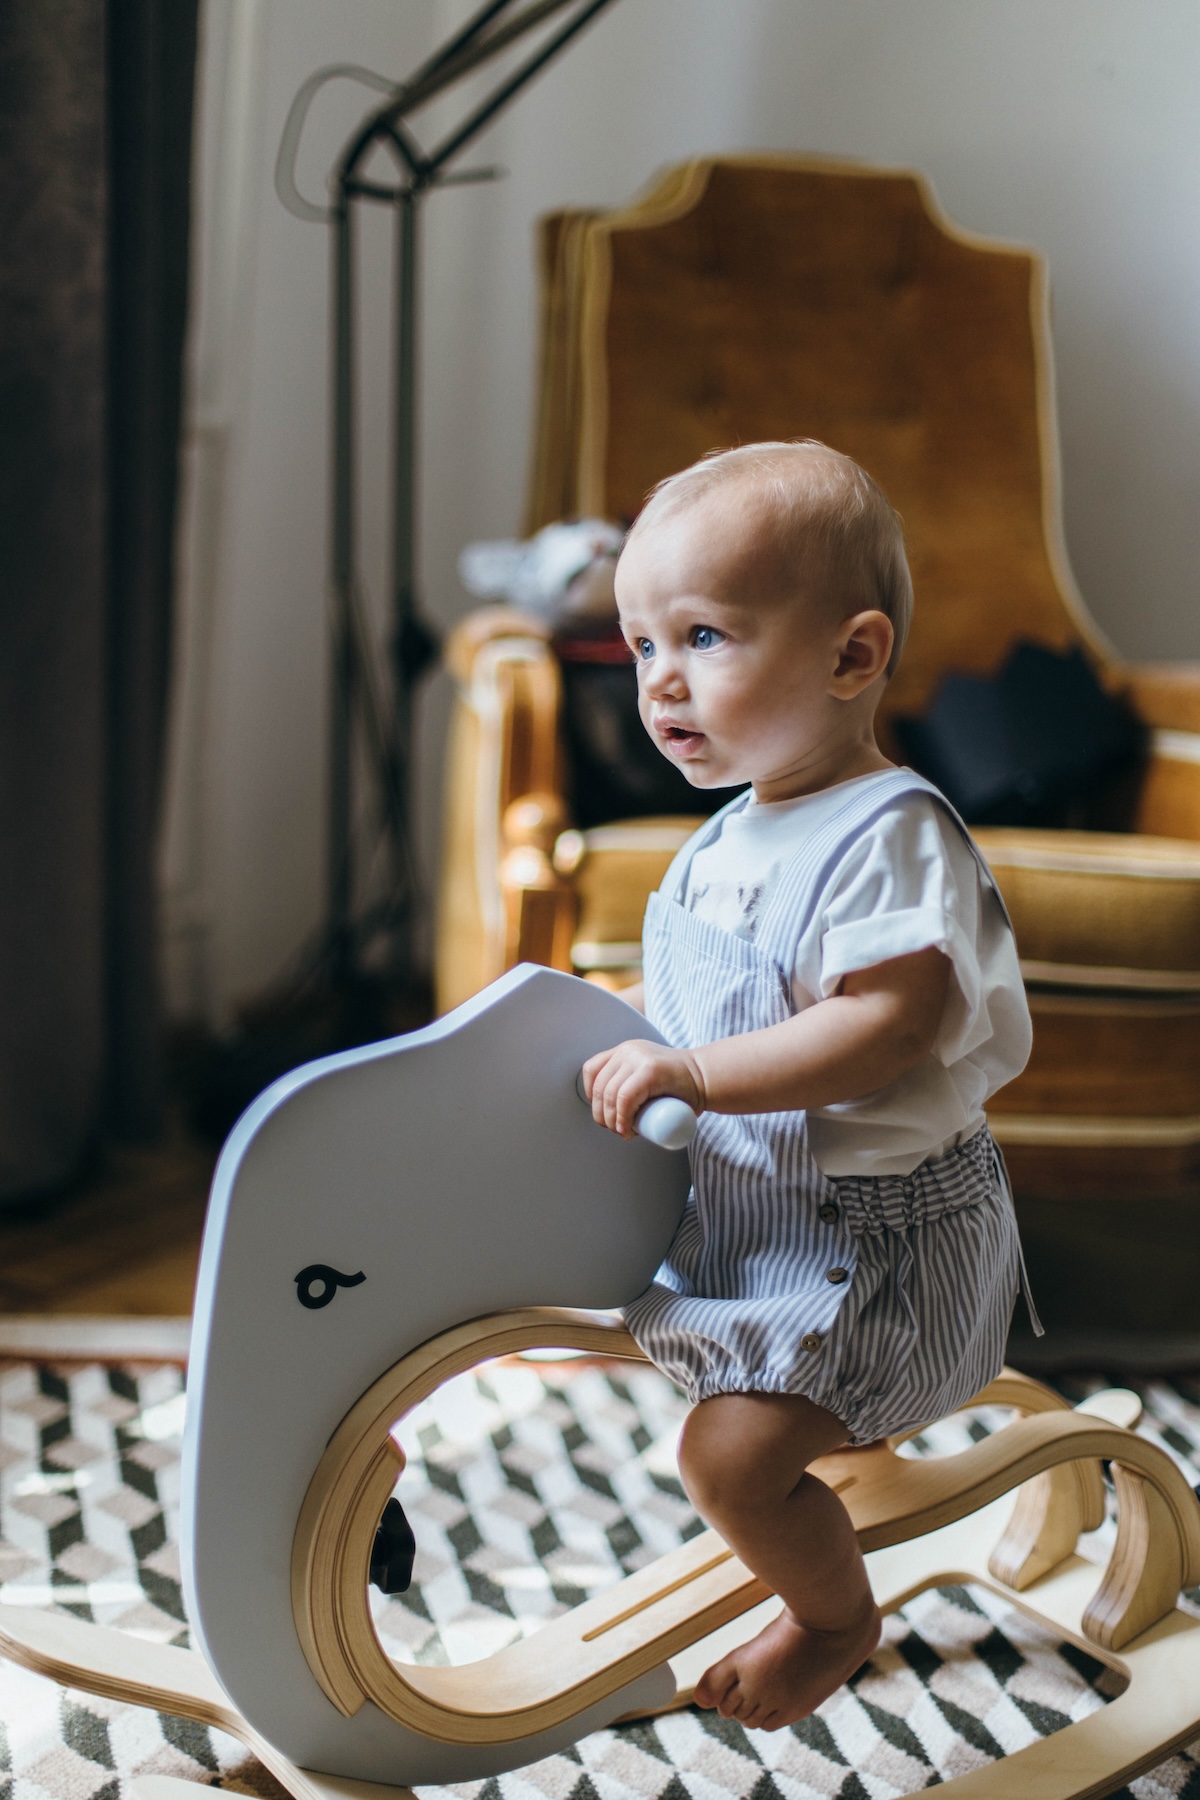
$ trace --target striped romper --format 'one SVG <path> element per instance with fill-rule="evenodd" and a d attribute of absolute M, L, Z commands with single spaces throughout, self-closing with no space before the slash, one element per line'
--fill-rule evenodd
<path fill-rule="evenodd" d="M 826 1177 L 809 1151 L 804 1111 L 742 1115 L 702 1114 L 692 1149 L 693 1186 L 680 1226 L 654 1282 L 623 1314 L 641 1348 L 695 1401 L 726 1392 L 803 1394 L 839 1417 L 856 1443 L 921 1426 L 956 1409 L 997 1375 L 1022 1266 L 1013 1205 L 1001 1158 L 985 1125 L 964 1144 L 904 1175 Z M 777 1024 L 793 1013 L 791 973 L 801 935 L 843 853 L 901 793 L 928 792 L 967 836 L 966 828 L 936 789 L 905 769 L 853 789 L 845 805 L 810 834 L 765 905 L 753 942 L 724 931 L 682 905 L 690 861 L 748 796 L 737 796 L 682 851 L 647 908 L 644 936 L 646 1014 L 674 1046 L 689 1047 Z M 988 887 L 993 878 L 971 845 Z"/>

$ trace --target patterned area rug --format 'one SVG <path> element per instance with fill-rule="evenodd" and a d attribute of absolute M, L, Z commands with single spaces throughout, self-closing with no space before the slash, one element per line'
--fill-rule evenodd
<path fill-rule="evenodd" d="M 378 1629 L 395 1656 L 422 1663 L 458 1662 L 490 1652 L 676 1545 L 700 1529 L 676 1477 L 672 1450 L 684 1405 L 661 1375 L 636 1365 L 502 1361 L 448 1385 L 402 1428 L 411 1461 L 398 1489 L 419 1538 L 415 1584 L 406 1596 L 377 1600 Z M 884 1643 L 869 1664 L 809 1721 L 775 1734 L 752 1732 L 696 1709 L 595 1734 L 563 1754 L 497 1780 L 451 1790 L 469 1800 L 726 1800 L 891 1799 L 981 1766 L 1104 1705 L 1115 1691 L 1108 1670 L 981 1591 L 951 1587 L 924 1594 L 889 1621 Z M 185 1405 L 180 1371 L 171 1365 L 11 1365 L 0 1371 L 0 1601 L 61 1609 L 161 1641 L 187 1644 L 176 1544 L 179 1445 Z M 0 1751 L 8 1800 L 116 1800 L 129 1778 L 152 1771 L 268 1797 L 281 1790 L 239 1745 L 214 1730 L 72 1692 L 3 1663 L 0 1667 Z M 1200 1383 L 1145 1384 L 1146 1431 L 1200 1481 Z M 1149 1800 L 1168 1795 L 1200 1800 L 1200 1765 L 1184 1752 L 1121 1791 Z M 946 1454 L 993 1430 L 1004 1415 L 979 1413 L 948 1422 L 910 1446 L 913 1454 Z M 1072 1384 L 1071 1399 L 1106 1383 L 1099 1379 Z M 1093 1537 L 1100 1555 L 1110 1526 Z"/>

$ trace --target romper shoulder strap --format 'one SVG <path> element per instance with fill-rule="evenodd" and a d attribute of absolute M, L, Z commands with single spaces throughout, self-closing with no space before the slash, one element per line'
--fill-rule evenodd
<path fill-rule="evenodd" d="M 670 864 L 658 891 L 667 900 L 681 901 L 692 860 L 699 851 L 715 841 L 728 817 L 745 808 L 753 791 L 749 786 L 698 826 L 697 831 L 687 840 Z"/>
<path fill-rule="evenodd" d="M 784 965 L 794 949 L 797 921 L 805 918 L 848 847 L 902 796 L 911 793 L 925 793 L 955 825 L 975 859 L 986 888 L 993 893 L 1010 932 L 1012 924 L 996 881 L 961 817 L 939 789 L 911 769 L 897 768 L 854 786 L 844 803 L 807 837 L 785 869 L 755 937 L 760 947 Z"/>

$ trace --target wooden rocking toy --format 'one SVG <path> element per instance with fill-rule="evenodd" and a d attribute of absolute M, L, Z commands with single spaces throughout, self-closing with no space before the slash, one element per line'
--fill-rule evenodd
<path fill-rule="evenodd" d="M 394 1796 L 397 1786 L 476 1779 L 542 1758 L 611 1721 L 686 1704 L 700 1671 L 779 1606 L 711 1530 L 487 1660 L 455 1668 L 399 1665 L 382 1650 L 367 1601 L 380 1521 L 404 1461 L 391 1428 L 444 1380 L 490 1357 L 545 1346 L 639 1359 L 635 1342 L 610 1312 L 647 1286 L 675 1229 L 688 1189 L 687 1158 L 597 1129 L 574 1089 L 581 1063 L 596 1050 L 652 1029 L 618 998 L 574 978 L 526 964 L 427 1029 L 299 1069 L 258 1099 L 230 1135 L 215 1177 L 197 1292 L 184 1463 L 183 1547 L 188 1610 L 199 1651 L 158 1646 L 59 1614 L 0 1607 L 0 1646 L 10 1658 L 73 1686 L 193 1718 L 239 1737 L 299 1800 Z M 842 1495 L 856 1525 L 881 1607 L 891 1611 L 922 1590 L 949 1581 L 982 1583 L 1129 1677 L 1122 1696 L 1064 1731 L 944 1786 L 946 1793 L 1049 1800 L 1106 1793 L 1200 1733 L 1200 1622 L 1177 1608 L 1180 1588 L 1200 1581 L 1200 1504 L 1168 1455 L 1126 1428 L 1136 1418 L 1117 1394 L 1072 1409 L 1042 1385 L 1007 1370 L 978 1397 L 1024 1415 L 956 1457 L 904 1459 L 891 1444 L 824 1457 L 813 1469 Z M 1117 1541 L 1105 1570 L 1076 1555 L 1077 1538 L 1104 1518 L 1101 1458 L 1111 1461 L 1118 1502 Z M 149 1776 L 136 1783 L 143 1800 L 195 1799 L 189 1783 Z"/>

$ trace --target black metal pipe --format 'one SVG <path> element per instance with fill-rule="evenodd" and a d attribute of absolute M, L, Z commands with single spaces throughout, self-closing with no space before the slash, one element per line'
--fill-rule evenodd
<path fill-rule="evenodd" d="M 481 104 L 479 108 L 426 159 L 430 168 L 436 170 L 462 148 L 569 42 L 605 7 L 612 4 L 612 0 L 591 0 L 571 21 Z"/>
<path fill-rule="evenodd" d="M 371 114 L 351 139 L 340 160 L 337 179 L 342 180 L 351 177 L 361 161 L 386 128 L 427 103 L 439 93 L 491 59 L 510 44 L 569 4 L 573 0 L 535 0 L 516 18 L 500 27 L 482 42 L 466 44 L 454 58 L 435 59 Z M 494 4 L 484 9 L 490 19 L 511 1 L 503 0 L 503 6 Z"/>
<path fill-rule="evenodd" d="M 485 0 L 485 4 L 422 65 L 417 69 L 404 86 L 404 93 L 416 92 L 456 58 L 498 14 L 508 9 L 514 0 Z"/>
<path fill-rule="evenodd" d="M 394 379 L 392 669 L 392 773 L 394 790 L 406 805 L 411 785 L 414 672 L 409 663 L 410 641 L 417 619 L 415 584 L 416 546 L 416 436 L 418 427 L 416 381 L 418 215 L 419 195 L 410 191 L 401 196 L 396 211 L 397 307 Z M 399 841 L 393 842 L 393 878 L 398 893 L 406 898 L 404 925 L 408 923 L 413 899 L 405 818 L 400 820 Z M 405 940 L 401 951 L 407 959 L 411 949 Z"/>
<path fill-rule="evenodd" d="M 393 466 L 393 589 L 396 623 L 401 626 L 415 611 L 416 411 L 415 353 L 417 326 L 416 266 L 417 262 L 418 196 L 410 191 L 402 194 L 397 205 L 396 255 L 397 302 Z"/>
<path fill-rule="evenodd" d="M 435 78 L 423 84 L 420 89 L 406 89 L 404 95 L 386 104 L 399 105 L 403 115 L 414 111 L 442 91 L 488 61 L 566 6 L 574 4 L 576 0 L 532 0 L 519 15 L 500 26 L 481 42 L 465 48 L 451 64 L 440 70 Z"/>
<path fill-rule="evenodd" d="M 331 544 L 331 628 L 330 755 L 326 854 L 330 949 L 336 979 L 344 982 L 352 972 L 354 959 L 351 932 L 354 878 L 352 832 L 352 746 L 356 693 L 356 669 L 353 626 L 355 563 L 354 327 L 353 234 L 351 205 L 340 195 L 335 210 L 333 240 L 333 362 Z"/>

